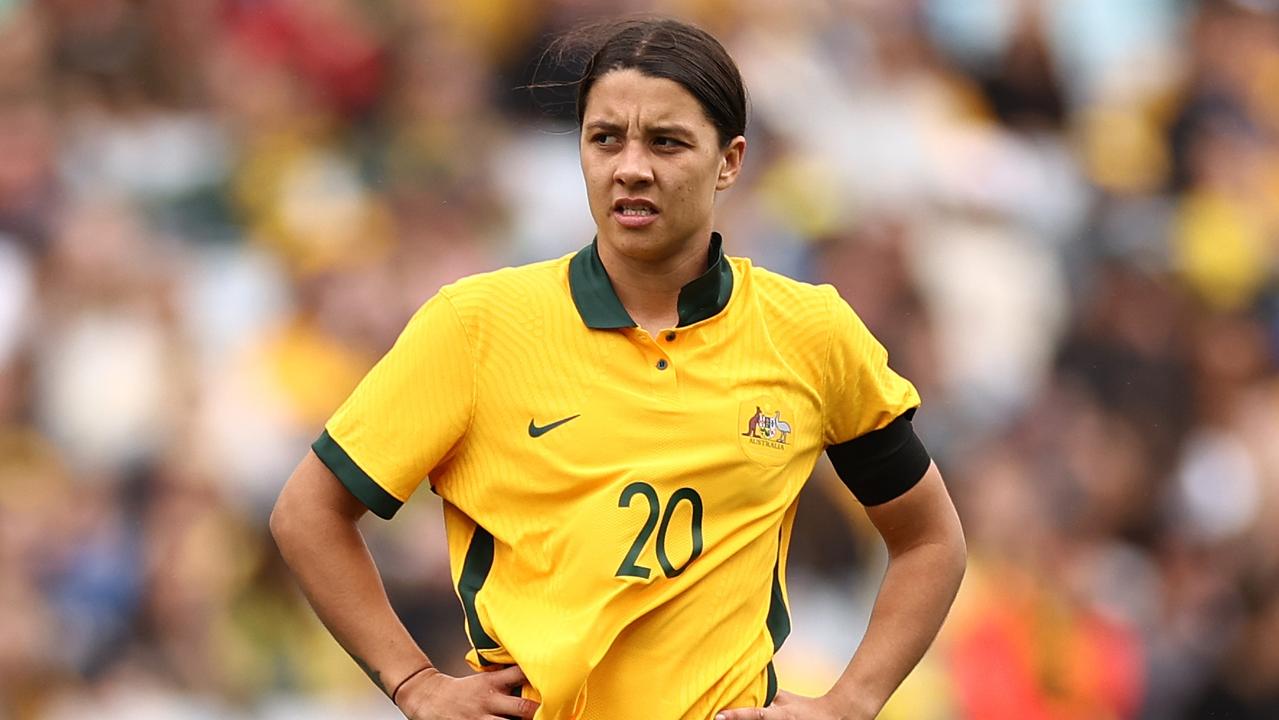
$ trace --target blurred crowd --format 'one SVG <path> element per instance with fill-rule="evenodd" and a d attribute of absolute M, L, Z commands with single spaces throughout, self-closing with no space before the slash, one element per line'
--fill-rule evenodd
<path fill-rule="evenodd" d="M 583 20 L 637 10 L 676 15 L 711 29 L 739 61 L 753 102 L 746 170 L 717 211 L 728 252 L 801 279 L 836 285 L 925 398 L 915 424 L 945 473 L 969 535 L 970 569 L 947 629 L 882 717 L 891 720 L 1273 720 L 1279 716 L 1279 4 L 1271 0 L 626 0 L 0 0 L 0 719 L 387 718 L 398 716 L 308 612 L 265 531 L 273 497 L 325 420 L 425 299 L 458 276 L 569 253 L 591 240 L 569 93 L 529 87 L 564 76 L 543 54 L 549 38 Z M 872 527 L 828 467 L 820 465 L 802 499 L 790 569 L 794 633 L 778 659 L 783 688 L 818 694 L 837 676 L 860 636 L 885 561 Z M 438 500 L 428 493 L 390 522 L 365 527 L 392 599 L 413 633 L 446 671 L 463 672 L 461 613 L 450 584 Z"/>

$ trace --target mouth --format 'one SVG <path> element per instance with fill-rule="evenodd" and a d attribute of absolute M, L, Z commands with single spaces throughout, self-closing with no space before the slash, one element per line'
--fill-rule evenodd
<path fill-rule="evenodd" d="M 614 218 L 623 226 L 631 228 L 645 227 L 655 221 L 660 212 L 654 203 L 645 199 L 635 198 L 623 198 L 614 202 L 612 210 Z"/>

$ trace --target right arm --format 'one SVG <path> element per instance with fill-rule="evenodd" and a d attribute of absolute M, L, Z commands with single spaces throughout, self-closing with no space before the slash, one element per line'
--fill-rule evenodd
<path fill-rule="evenodd" d="M 403 682 L 394 700 L 407 717 L 417 720 L 468 720 L 506 715 L 532 719 L 537 703 L 507 695 L 505 690 L 525 679 L 518 667 L 456 679 L 438 672 L 414 641 L 390 605 L 383 583 L 356 523 L 368 509 L 350 493 L 313 452 L 308 452 L 283 488 L 270 517 L 270 529 L 284 559 L 316 614 L 343 648 L 388 697 Z"/>

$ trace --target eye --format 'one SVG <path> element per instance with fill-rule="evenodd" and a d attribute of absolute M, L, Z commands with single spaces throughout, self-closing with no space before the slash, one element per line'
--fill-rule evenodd
<path fill-rule="evenodd" d="M 591 143 L 602 146 L 613 146 L 618 144 L 619 140 L 617 135 L 609 133 L 597 133 L 591 137 Z"/>
<path fill-rule="evenodd" d="M 665 149 L 671 149 L 681 147 L 685 144 L 671 137 L 659 136 L 653 140 L 655 146 Z"/>

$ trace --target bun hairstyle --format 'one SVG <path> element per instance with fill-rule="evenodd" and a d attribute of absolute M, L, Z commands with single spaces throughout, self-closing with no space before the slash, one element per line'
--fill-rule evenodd
<path fill-rule="evenodd" d="M 635 69 L 647 76 L 671 80 L 683 86 L 700 104 L 708 119 L 716 128 L 720 145 L 725 148 L 732 139 L 745 133 L 748 113 L 747 95 L 738 68 L 723 46 L 709 33 L 693 25 L 669 18 L 629 18 L 586 25 L 572 30 L 556 39 L 547 52 L 559 67 L 580 66 L 576 79 L 568 82 L 534 83 L 532 88 L 576 86 L 576 118 L 581 125 L 591 89 L 599 78 L 614 70 Z"/>

